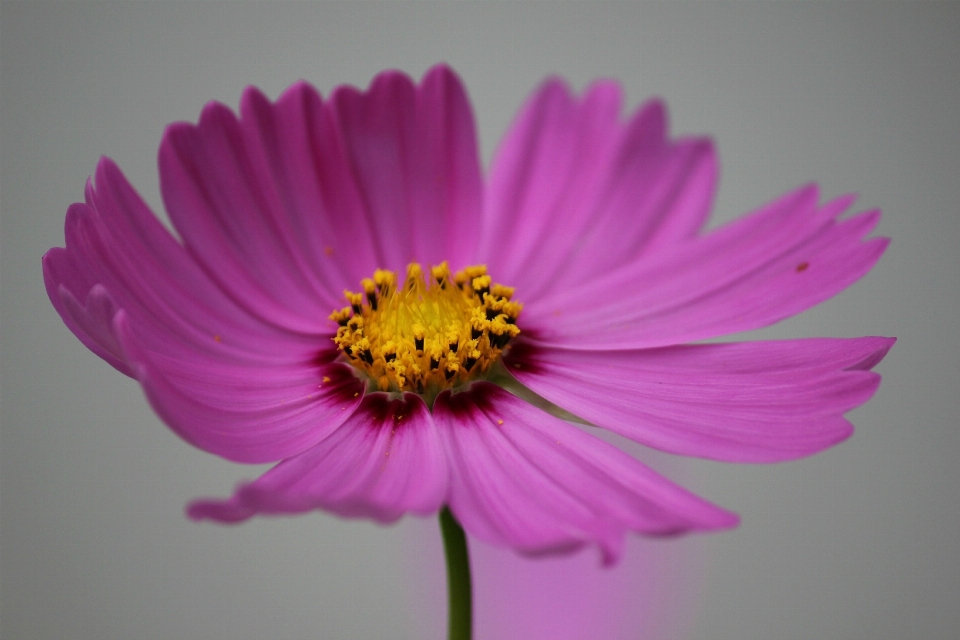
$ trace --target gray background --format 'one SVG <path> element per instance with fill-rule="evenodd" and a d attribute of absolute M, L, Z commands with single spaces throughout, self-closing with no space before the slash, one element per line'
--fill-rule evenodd
<path fill-rule="evenodd" d="M 826 197 L 857 190 L 860 208 L 883 207 L 879 233 L 894 238 L 888 253 L 863 281 L 815 310 L 749 337 L 896 335 L 900 341 L 879 369 L 886 379 L 874 400 L 851 415 L 859 431 L 851 440 L 813 459 L 765 467 L 682 462 L 687 484 L 745 517 L 737 532 L 672 541 L 668 552 L 696 563 L 678 614 L 691 639 L 960 637 L 960 384 L 960 294 L 960 4 L 901 3 L 515 4 L 3 3 L 0 86 L 2 133 L 0 252 L 2 548 L 2 633 L 4 638 L 414 638 L 438 634 L 440 612 L 409 585 L 436 579 L 437 569 L 423 549 L 436 542 L 432 521 L 406 520 L 390 529 L 322 515 L 252 522 L 236 528 L 194 525 L 182 516 L 182 504 L 196 495 L 223 495 L 254 472 L 185 446 L 152 415 L 137 386 L 88 353 L 62 324 L 44 294 L 39 259 L 48 247 L 63 245 L 62 220 L 102 153 L 111 156 L 159 212 L 155 152 L 165 124 L 195 118 L 209 98 L 236 107 L 243 86 L 255 83 L 273 97 L 300 77 L 327 93 L 338 83 L 365 86 L 376 72 L 393 66 L 419 77 L 432 63 L 447 60 L 463 75 L 475 108 L 485 161 L 528 91 L 547 73 L 561 73 L 578 88 L 599 75 L 622 79 L 631 106 L 653 94 L 667 98 L 674 132 L 713 134 L 719 147 L 723 175 L 713 223 L 729 219 L 805 181 L 819 181 Z"/>

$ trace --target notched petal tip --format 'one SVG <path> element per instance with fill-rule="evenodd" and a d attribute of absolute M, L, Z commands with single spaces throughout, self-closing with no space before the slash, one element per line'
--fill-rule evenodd
<path fill-rule="evenodd" d="M 317 88 L 307 81 L 301 79 L 296 82 L 284 90 L 277 99 L 275 104 L 278 106 L 283 105 L 289 102 L 314 103 L 318 105 L 322 103 L 322 98 L 321 94 Z"/>
<path fill-rule="evenodd" d="M 202 499 L 191 501 L 185 508 L 185 513 L 188 518 L 196 522 L 211 520 L 223 524 L 238 524 L 254 516 L 256 512 L 242 505 L 234 498 L 226 500 Z M 242 490 L 238 486 L 238 491 Z"/>
<path fill-rule="evenodd" d="M 203 107 L 197 123 L 185 121 L 180 121 L 169 124 L 164 131 L 158 153 L 162 186 L 164 182 L 165 170 L 170 168 L 169 164 L 178 162 L 194 154 L 203 147 L 203 136 L 213 130 L 226 128 L 233 129 L 237 127 L 237 117 L 229 107 L 217 101 L 209 101 Z"/>
<path fill-rule="evenodd" d="M 563 78 L 559 76 L 554 75 L 544 78 L 534 91 L 528 98 L 524 106 L 521 110 L 521 114 L 539 111 L 545 108 L 544 104 L 557 102 L 570 103 L 574 101 L 574 93 L 569 83 Z"/>
<path fill-rule="evenodd" d="M 178 174 L 178 167 L 182 161 L 183 148 L 195 139 L 197 124 L 185 121 L 179 121 L 170 124 L 165 127 L 157 153 L 157 160 L 162 185 L 166 176 Z"/>
<path fill-rule="evenodd" d="M 183 136 L 189 135 L 192 130 L 196 128 L 196 124 L 188 121 L 179 121 L 168 124 L 165 128 L 161 140 L 160 149 L 162 150 L 171 143 Z"/>
<path fill-rule="evenodd" d="M 118 181 L 125 181 L 126 180 L 121 170 L 114 160 L 108 156 L 102 155 L 98 161 L 95 172 L 95 178 L 93 184 L 90 184 L 90 191 L 95 195 L 97 188 L 104 188 L 109 184 L 114 184 Z"/>
<path fill-rule="evenodd" d="M 422 96 L 430 96 L 438 91 L 442 97 L 441 99 L 427 97 L 427 99 L 438 104 L 448 101 L 454 104 L 456 110 L 468 114 L 472 126 L 472 113 L 470 108 L 468 95 L 465 85 L 459 75 L 445 63 L 440 63 L 427 70 L 420 82 L 418 90 Z"/>
<path fill-rule="evenodd" d="M 834 212 L 838 215 L 851 208 L 859 198 L 859 193 L 850 192 L 836 197 L 822 205 L 821 211 L 827 211 Z"/>
<path fill-rule="evenodd" d="M 239 105 L 239 111 L 241 115 L 241 119 L 245 119 L 253 117 L 259 112 L 268 112 L 272 107 L 272 103 L 266 94 L 256 86 L 252 85 L 248 85 L 242 92 Z"/>
<path fill-rule="evenodd" d="M 112 366 L 125 375 L 135 377 L 134 372 L 122 347 L 114 323 L 118 315 L 123 311 L 118 308 L 108 290 L 103 285 L 95 284 L 88 292 L 82 304 L 66 286 L 55 284 L 60 304 L 54 304 L 64 322 L 85 346 Z M 48 286 L 48 291 L 55 285 L 51 283 Z"/>
<path fill-rule="evenodd" d="M 397 69 L 382 72 L 376 75 L 372 80 L 366 93 L 375 94 L 382 92 L 387 92 L 398 91 L 402 92 L 409 91 L 415 91 L 416 84 L 412 78 L 404 71 Z"/>
<path fill-rule="evenodd" d="M 71 240 L 76 237 L 74 234 L 83 223 L 85 218 L 91 217 L 97 215 L 92 204 L 82 203 L 73 203 L 68 208 L 65 215 L 64 228 L 66 247 L 69 252 L 72 249 Z"/>
<path fill-rule="evenodd" d="M 863 357 L 863 359 L 845 368 L 845 370 L 871 370 L 884 359 L 897 341 L 897 337 L 873 337 L 869 338 L 862 338 L 863 341 L 869 340 L 874 342 L 873 351 Z"/>
<path fill-rule="evenodd" d="M 786 193 L 773 202 L 785 202 L 790 200 L 794 200 L 794 206 L 801 207 L 812 207 L 816 206 L 820 199 L 821 190 L 818 183 L 812 181 L 801 185 L 792 191 Z"/>
<path fill-rule="evenodd" d="M 650 139 L 665 140 L 669 133 L 669 124 L 668 113 L 665 101 L 660 97 L 653 97 L 642 104 L 636 111 L 634 117 L 637 128 L 645 130 Z"/>
<path fill-rule="evenodd" d="M 698 524 L 686 529 L 680 528 L 660 533 L 660 537 L 678 537 L 689 533 L 698 531 L 703 532 L 716 532 L 734 529 L 739 527 L 741 523 L 741 517 L 738 513 L 717 507 L 708 516 L 703 518 Z"/>
<path fill-rule="evenodd" d="M 227 122 L 236 122 L 236 117 L 232 109 L 228 106 L 216 100 L 211 100 L 205 104 L 202 109 L 197 128 L 202 129 L 212 126 L 218 126 L 222 123 Z"/>
<path fill-rule="evenodd" d="M 434 65 L 427 70 L 424 75 L 421 84 L 426 84 L 429 82 L 439 82 L 448 85 L 455 85 L 462 88 L 463 83 L 458 73 L 448 64 L 443 61 Z"/>

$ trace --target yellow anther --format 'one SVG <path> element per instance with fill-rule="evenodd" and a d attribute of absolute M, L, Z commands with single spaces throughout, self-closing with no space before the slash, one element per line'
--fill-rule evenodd
<path fill-rule="evenodd" d="M 329 319 L 332 320 L 341 326 L 346 326 L 351 316 L 352 311 L 350 307 L 345 307 L 330 314 Z"/>
<path fill-rule="evenodd" d="M 510 287 L 499 284 L 495 284 L 490 288 L 490 293 L 494 296 L 508 300 L 510 300 L 515 290 L 513 287 Z"/>
<path fill-rule="evenodd" d="M 518 318 L 523 306 L 522 304 L 513 301 L 509 301 L 504 304 L 502 310 L 505 315 L 510 318 L 515 320 Z"/>
<path fill-rule="evenodd" d="M 506 299 L 497 297 L 491 294 L 486 294 L 484 297 L 484 304 L 485 308 L 491 310 L 501 313 L 504 307 L 508 302 Z"/>
<path fill-rule="evenodd" d="M 386 290 L 395 288 L 396 282 L 396 274 L 390 270 L 377 269 L 374 273 L 373 280 L 383 293 L 386 294 Z"/>
<path fill-rule="evenodd" d="M 488 275 L 482 275 L 472 279 L 471 285 L 474 291 L 481 292 L 488 292 L 492 281 L 491 277 Z"/>
<path fill-rule="evenodd" d="M 425 336 L 425 329 L 423 325 L 417 322 L 412 325 L 412 333 L 416 339 L 422 340 Z"/>
<path fill-rule="evenodd" d="M 519 333 L 519 329 L 515 325 L 508 323 L 499 316 L 490 322 L 489 327 L 490 332 L 499 336 L 507 334 L 514 338 Z"/>
<path fill-rule="evenodd" d="M 444 260 L 441 264 L 431 267 L 431 273 L 435 281 L 439 284 L 445 281 L 449 281 L 451 276 L 448 263 Z"/>
<path fill-rule="evenodd" d="M 407 268 L 406 283 L 406 287 L 414 286 L 419 282 L 423 283 L 423 275 L 421 267 L 418 263 L 410 263 Z"/>
<path fill-rule="evenodd" d="M 398 288 L 396 272 L 376 270 L 372 277 L 361 281 L 362 293 L 346 291 L 345 296 L 350 305 L 332 313 L 329 317 L 340 325 L 333 340 L 352 364 L 367 376 L 372 390 L 393 391 L 411 391 L 422 394 L 430 402 L 443 389 L 457 386 L 486 375 L 508 342 L 521 331 L 514 325 L 522 305 L 510 301 L 514 289 L 494 283 L 483 265 L 472 266 L 452 275 L 446 262 L 429 268 L 429 276 L 416 262 L 408 265 L 402 287 Z"/>
<path fill-rule="evenodd" d="M 387 371 L 392 373 L 394 378 L 397 382 L 398 387 L 403 388 L 406 381 L 406 366 L 401 362 L 395 360 L 387 363 L 386 367 Z"/>
<path fill-rule="evenodd" d="M 345 289 L 344 295 L 347 300 L 350 304 L 354 313 L 358 314 L 363 302 L 363 294 L 346 290 Z"/>
<path fill-rule="evenodd" d="M 455 274 L 454 278 L 454 282 L 459 286 L 465 285 L 466 283 L 471 282 L 475 278 L 486 274 L 486 269 L 485 265 L 467 266 L 465 269 Z"/>
<path fill-rule="evenodd" d="M 461 332 L 459 327 L 450 326 L 446 332 L 446 343 L 451 349 L 455 351 L 461 337 Z"/>
<path fill-rule="evenodd" d="M 382 347 L 381 350 L 384 356 L 386 362 L 388 362 L 395 358 L 398 350 L 398 345 L 395 340 L 390 339 L 385 342 Z"/>
<path fill-rule="evenodd" d="M 476 307 L 471 313 L 471 326 L 477 330 L 483 331 L 488 327 L 489 321 L 486 316 L 486 310 L 482 307 Z"/>
<path fill-rule="evenodd" d="M 369 351 L 371 347 L 370 341 L 365 337 L 361 337 L 352 344 L 351 351 L 354 355 L 360 355 L 364 351 Z"/>
<path fill-rule="evenodd" d="M 433 338 L 428 342 L 426 350 L 432 361 L 439 362 L 444 352 L 444 350 L 437 338 Z"/>

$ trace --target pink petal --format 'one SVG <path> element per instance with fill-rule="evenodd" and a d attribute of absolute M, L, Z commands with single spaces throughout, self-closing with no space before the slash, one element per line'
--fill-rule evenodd
<path fill-rule="evenodd" d="M 390 71 L 377 77 L 367 93 L 341 87 L 327 103 L 305 82 L 293 86 L 273 105 L 256 89 L 248 89 L 242 100 L 240 120 L 227 107 L 213 102 L 205 108 L 198 125 L 176 124 L 167 129 L 160 151 L 161 190 L 168 210 L 189 251 L 220 286 L 253 315 L 298 332 L 327 331 L 329 311 L 342 305 L 342 289 L 355 288 L 378 267 L 399 269 L 412 260 L 434 263 L 472 254 L 482 192 L 472 115 L 462 84 L 448 67 L 437 66 L 416 86 L 404 75 Z"/>
<path fill-rule="evenodd" d="M 241 364 L 205 359 L 198 354 L 189 359 L 149 351 L 142 346 L 143 341 L 123 310 L 114 317 L 114 329 L 130 367 L 143 387 L 151 406 L 170 428 L 194 446 L 235 461 L 253 463 L 274 461 L 303 451 L 326 437 L 348 418 L 362 399 L 365 384 L 355 376 L 350 366 L 332 361 L 337 353 L 328 351 L 315 361 L 265 367 L 255 362 Z"/>
<path fill-rule="evenodd" d="M 110 359 L 118 357 L 93 346 L 87 331 L 96 331 L 88 321 L 85 330 L 79 329 L 77 312 L 96 285 L 114 301 L 116 309 L 123 308 L 147 337 L 156 342 L 145 346 L 164 352 L 171 350 L 184 354 L 215 353 L 218 358 L 231 357 L 246 361 L 253 358 L 263 362 L 286 361 L 325 346 L 318 337 L 293 334 L 255 318 L 224 295 L 153 215 L 113 163 L 104 157 L 98 165 L 95 190 L 91 182 L 87 189 L 87 203 L 72 205 L 68 210 L 65 225 L 66 249 L 53 248 L 43 259 L 44 277 L 51 300 L 69 327 L 97 353 L 125 372 L 124 366 Z M 111 317 L 100 314 L 98 321 L 101 335 L 109 334 Z M 70 312 L 64 307 L 62 290 L 76 301 Z"/>
<path fill-rule="evenodd" d="M 464 89 L 458 77 L 447 66 L 439 65 L 428 72 L 419 86 L 415 86 L 408 77 L 398 72 L 385 72 L 376 77 L 366 94 L 347 86 L 338 88 L 331 98 L 333 116 L 341 129 L 347 164 L 363 198 L 363 210 L 358 213 L 369 221 L 379 265 L 385 268 L 399 269 L 414 260 L 432 264 L 451 259 L 455 268 L 473 252 L 478 234 L 477 224 L 482 196 L 482 186 L 472 112 Z"/>
<path fill-rule="evenodd" d="M 329 326 L 326 317 L 338 302 L 338 296 L 332 288 L 320 284 L 325 274 L 315 274 L 310 267 L 315 266 L 303 254 L 291 220 L 303 212 L 287 210 L 277 188 L 265 160 L 253 125 L 243 126 L 226 106 L 210 102 L 204 109 L 198 125 L 174 124 L 166 130 L 159 152 L 161 190 L 166 207 L 189 252 L 219 286 L 254 315 L 289 330 L 307 332 L 323 330 Z M 248 91 L 244 103 L 249 111 L 257 100 Z"/>
<path fill-rule="evenodd" d="M 803 311 L 837 294 L 869 271 L 889 244 L 885 238 L 864 239 L 880 218 L 877 210 L 839 221 L 835 218 L 853 203 L 849 196 L 817 208 L 817 189 L 809 187 L 787 195 L 747 217 L 700 238 L 635 261 L 590 284 L 563 289 L 525 309 L 522 322 L 527 334 L 547 343 L 578 349 L 611 349 L 644 348 L 683 343 L 763 327 Z"/>
<path fill-rule="evenodd" d="M 44 258 L 44 274 L 49 296 L 68 326 L 92 350 L 121 371 L 140 380 L 157 411 L 177 433 L 200 448 L 233 459 L 245 461 L 271 461 L 303 451 L 337 427 L 359 401 L 364 386 L 342 365 L 333 364 L 327 352 L 333 347 L 329 334 L 306 335 L 290 333 L 255 318 L 225 296 L 159 223 L 112 162 L 105 158 L 98 166 L 96 188 L 88 184 L 87 203 L 70 207 L 65 228 L 67 249 L 52 249 Z M 324 375 L 334 382 L 322 389 Z"/>
<path fill-rule="evenodd" d="M 541 347 L 527 343 L 514 346 L 505 361 L 512 374 L 534 392 L 583 419 L 641 443 L 668 452 L 734 462 L 774 462 L 807 456 L 840 442 L 852 434 L 852 426 L 842 415 L 869 400 L 880 384 L 880 375 L 865 370 L 879 362 L 896 340 L 872 337 L 851 339 L 811 339 L 775 342 L 733 343 L 679 346 L 645 350 L 592 352 Z"/>
<path fill-rule="evenodd" d="M 391 522 L 408 512 L 424 515 L 435 513 L 443 503 L 447 490 L 448 471 L 445 457 L 429 412 L 421 399 L 413 394 L 405 394 L 402 399 L 390 399 L 386 394 L 375 393 L 365 396 L 363 402 L 345 423 L 328 437 L 305 452 L 281 462 L 255 481 L 240 486 L 232 498 L 225 500 L 198 500 L 189 505 L 190 518 L 236 522 L 258 514 L 288 514 L 323 509 L 348 517 L 370 517 L 382 522 Z"/>
<path fill-rule="evenodd" d="M 463 393 L 442 392 L 434 404 L 434 417 L 450 461 L 451 476 L 448 505 L 468 532 L 487 542 L 510 546 L 530 555 L 573 550 L 588 543 L 600 547 L 606 563 L 616 562 L 627 530 L 656 536 L 736 526 L 737 517 L 676 486 L 621 451 L 541 411 L 490 383 L 480 381 Z"/>
<path fill-rule="evenodd" d="M 628 123 L 622 125 L 617 119 L 622 99 L 618 84 L 599 81 L 578 101 L 560 80 L 548 80 L 528 101 L 496 154 L 485 204 L 486 220 L 479 261 L 489 262 L 495 278 L 518 288 L 518 295 L 527 302 L 535 301 L 560 279 L 568 286 L 588 280 L 640 254 L 693 235 L 703 225 L 712 202 L 716 178 L 716 163 L 712 146 L 706 139 L 667 140 L 664 105 L 654 100 L 638 110 Z"/>
<path fill-rule="evenodd" d="M 65 323 L 84 345 L 111 365 L 129 377 L 134 375 L 126 361 L 126 357 L 113 329 L 113 319 L 119 310 L 106 288 L 98 284 L 91 287 L 84 303 L 77 300 L 67 287 L 51 279 L 47 281 L 48 288 L 56 287 L 56 293 L 48 289 L 48 295 L 59 303 L 55 305 Z"/>
<path fill-rule="evenodd" d="M 321 300 L 313 302 L 324 307 L 343 306 L 342 293 L 345 288 L 355 289 L 361 279 L 370 276 L 372 265 L 380 264 L 370 239 L 372 230 L 363 213 L 363 196 L 358 190 L 343 153 L 342 140 L 329 103 L 325 103 L 315 88 L 305 82 L 298 82 L 285 91 L 273 105 L 259 90 L 251 87 L 246 90 L 240 104 L 240 122 L 246 143 L 259 168 L 258 173 L 266 188 L 277 195 L 270 213 L 290 257 L 280 263 L 289 277 L 306 279 L 311 289 L 322 292 Z"/>

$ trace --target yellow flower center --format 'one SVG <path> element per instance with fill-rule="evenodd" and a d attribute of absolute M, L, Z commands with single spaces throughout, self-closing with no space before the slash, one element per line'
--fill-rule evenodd
<path fill-rule="evenodd" d="M 399 285 L 396 272 L 377 269 L 372 278 L 361 281 L 363 293 L 344 291 L 350 305 L 329 315 L 340 326 L 334 340 L 353 366 L 366 374 L 374 388 L 384 391 L 410 391 L 433 398 L 442 390 L 485 376 L 509 341 L 521 332 L 515 324 L 523 305 L 511 300 L 514 289 L 493 283 L 484 266 L 470 266 L 451 277 L 448 264 L 444 262 L 430 269 L 431 278 L 425 278 L 419 263 L 412 263 L 408 266 L 405 280 Z"/>

